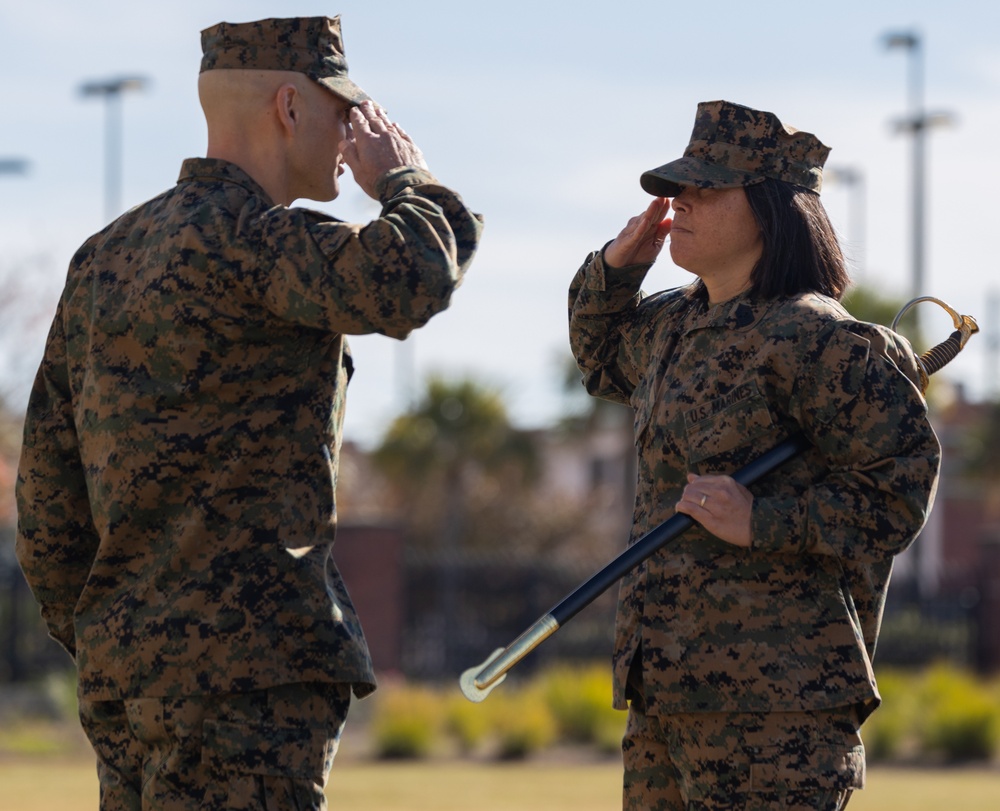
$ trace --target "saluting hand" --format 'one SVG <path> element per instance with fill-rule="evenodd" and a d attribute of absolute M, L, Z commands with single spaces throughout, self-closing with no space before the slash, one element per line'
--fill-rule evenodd
<path fill-rule="evenodd" d="M 424 169 L 428 168 L 421 151 L 402 127 L 390 120 L 384 109 L 370 101 L 366 101 L 350 110 L 351 135 L 339 145 L 344 161 L 350 168 L 356 182 L 370 196 L 375 198 L 375 182 L 380 176 L 393 169 L 404 166 L 415 166 Z"/>
<path fill-rule="evenodd" d="M 604 250 L 605 263 L 611 267 L 621 268 L 629 265 L 653 262 L 658 256 L 670 231 L 672 219 L 664 219 L 670 208 L 669 198 L 655 198 L 641 215 L 631 218 L 628 223 L 615 239 Z"/>

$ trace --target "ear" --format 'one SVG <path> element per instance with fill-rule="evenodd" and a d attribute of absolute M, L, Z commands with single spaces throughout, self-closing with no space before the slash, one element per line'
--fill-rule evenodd
<path fill-rule="evenodd" d="M 278 123 L 285 131 L 287 135 L 291 136 L 295 134 L 301 122 L 301 112 L 302 98 L 294 84 L 284 84 L 277 90 L 274 100 Z"/>

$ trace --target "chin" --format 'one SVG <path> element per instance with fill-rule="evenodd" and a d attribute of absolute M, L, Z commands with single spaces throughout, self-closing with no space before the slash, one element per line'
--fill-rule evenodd
<path fill-rule="evenodd" d="M 303 195 L 303 199 L 307 199 L 316 202 L 324 203 L 334 201 L 339 195 L 339 188 L 336 187 L 332 189 L 320 190 Z"/>

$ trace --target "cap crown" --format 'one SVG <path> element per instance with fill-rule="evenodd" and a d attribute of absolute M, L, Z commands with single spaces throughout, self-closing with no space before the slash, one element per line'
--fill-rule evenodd
<path fill-rule="evenodd" d="M 822 169 L 830 150 L 812 134 L 783 124 L 774 113 L 760 111 L 727 101 L 712 101 L 699 104 L 691 138 L 682 158 L 645 173 L 640 180 L 644 188 L 655 195 L 674 196 L 684 184 L 707 188 L 723 188 L 752 185 L 767 179 L 780 180 L 818 193 L 822 185 Z"/>
<path fill-rule="evenodd" d="M 217 69 L 283 70 L 300 72 L 323 84 L 336 93 L 355 103 L 365 100 L 368 96 L 348 79 L 348 68 L 341 31 L 340 16 L 331 17 L 272 18 L 246 23 L 221 22 L 200 32 L 203 54 L 200 72 Z"/>
<path fill-rule="evenodd" d="M 821 185 L 823 166 L 830 150 L 813 135 L 783 124 L 776 115 L 729 102 L 719 101 L 700 104 L 690 142 L 684 155 L 716 163 L 746 174 L 749 180 L 759 178 L 772 178 L 817 191 Z"/>

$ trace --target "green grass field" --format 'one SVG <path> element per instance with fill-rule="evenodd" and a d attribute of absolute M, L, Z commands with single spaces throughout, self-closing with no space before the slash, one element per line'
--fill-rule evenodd
<path fill-rule="evenodd" d="M 435 760 L 413 763 L 387 763 L 347 759 L 335 763 L 328 792 L 331 808 L 359 811 L 452 811 L 474 807 L 482 811 L 604 811 L 620 808 L 620 765 L 612 761 L 571 763 L 543 760 L 501 765 L 459 760 Z M 1000 771 L 987 769 L 914 770 L 876 767 L 869 770 L 868 788 L 854 796 L 849 811 L 941 811 L 995 811 L 1000 805 Z M 0 761 L 0 804 L 5 811 L 37 811 L 44 808 L 65 811 L 92 811 L 97 808 L 97 784 L 92 763 L 83 758 L 61 759 L 50 758 L 7 758 Z"/>

